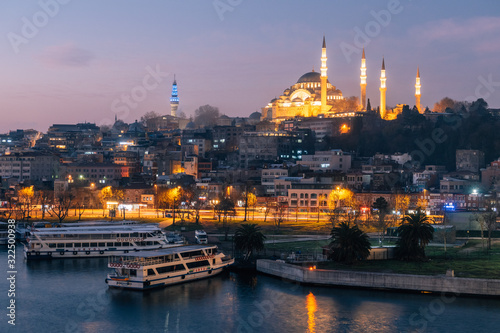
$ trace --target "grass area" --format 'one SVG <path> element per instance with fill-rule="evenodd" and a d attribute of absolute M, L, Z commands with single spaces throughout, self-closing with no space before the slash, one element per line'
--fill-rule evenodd
<path fill-rule="evenodd" d="M 500 279 L 500 242 L 492 243 L 492 250 L 490 254 L 486 254 L 482 249 L 480 240 L 472 240 L 462 247 L 447 246 L 446 252 L 443 246 L 430 246 L 425 249 L 429 260 L 425 262 L 408 262 L 396 260 L 362 261 L 350 266 L 335 262 L 328 262 L 318 263 L 317 267 L 323 269 L 333 269 L 403 274 L 432 275 L 445 275 L 447 270 L 454 270 L 456 277 L 477 278 Z M 276 243 L 270 243 L 266 244 L 266 255 L 272 254 L 287 253 L 298 251 L 304 252 L 321 252 L 323 246 L 329 244 L 330 240 L 320 240 L 316 241 L 303 241 Z M 371 241 L 378 246 L 378 238 Z M 385 240 L 385 244 L 389 243 Z"/>

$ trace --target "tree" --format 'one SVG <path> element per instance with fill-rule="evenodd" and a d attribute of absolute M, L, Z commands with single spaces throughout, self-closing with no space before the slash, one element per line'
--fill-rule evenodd
<path fill-rule="evenodd" d="M 120 190 L 116 189 L 115 188 L 114 190 L 112 186 L 109 186 L 105 187 L 100 191 L 98 196 L 100 201 L 103 208 L 103 215 L 104 217 L 106 207 L 107 209 L 107 202 L 111 200 L 119 202 L 122 202 L 124 198 L 124 192 Z"/>
<path fill-rule="evenodd" d="M 261 232 L 261 228 L 255 224 L 242 224 L 236 231 L 234 237 L 235 248 L 240 251 L 244 252 L 244 260 L 248 261 L 254 251 L 260 251 L 264 249 L 264 241 L 267 237 Z"/>
<path fill-rule="evenodd" d="M 216 107 L 211 106 L 207 104 L 208 105 L 201 106 L 197 109 L 195 111 L 195 115 L 194 122 L 196 126 L 213 127 L 216 123 L 218 117 L 219 119 L 220 114 L 219 113 L 219 109 Z"/>
<path fill-rule="evenodd" d="M 28 186 L 30 187 L 25 187 L 19 190 L 18 193 L 18 201 L 21 218 L 22 219 L 26 218 L 29 219 L 30 217 L 30 210 L 34 196 L 34 187 L 32 186 Z"/>
<path fill-rule="evenodd" d="M 347 222 L 349 225 L 351 221 L 356 221 L 356 219 L 359 214 L 359 209 L 357 209 L 359 205 L 356 200 L 353 192 L 348 189 L 338 187 L 331 191 L 328 197 L 328 203 L 330 218 L 333 227 L 340 222 Z"/>
<path fill-rule="evenodd" d="M 163 209 L 167 208 L 172 209 L 173 216 L 173 220 L 172 224 L 175 224 L 176 210 L 179 206 L 181 202 L 181 198 L 183 194 L 183 189 L 179 186 L 172 188 L 160 192 L 158 195 L 159 196 L 158 201 L 159 206 Z"/>
<path fill-rule="evenodd" d="M 57 196 L 54 201 L 54 203 L 51 209 L 54 214 L 58 217 L 60 223 L 62 223 L 64 219 L 68 216 L 69 209 L 74 198 L 74 196 L 68 191 L 63 191 L 65 192 L 60 192 Z"/>
<path fill-rule="evenodd" d="M 341 112 L 358 111 L 360 107 L 359 102 L 359 98 L 355 96 L 353 96 L 338 100 L 336 101 L 334 107 L 337 112 Z"/>
<path fill-rule="evenodd" d="M 277 233 L 279 233 L 281 224 L 284 220 L 286 210 L 288 205 L 286 201 L 278 201 L 274 207 L 274 224 L 277 230 Z"/>
<path fill-rule="evenodd" d="M 235 203 L 229 198 L 221 198 L 218 204 L 216 204 L 215 209 L 216 212 L 219 217 L 219 222 L 221 222 L 221 215 L 222 217 L 222 223 L 225 234 L 225 240 L 229 239 L 228 238 L 229 226 L 228 222 L 228 218 L 229 216 L 233 216 L 236 214 L 235 207 Z"/>
<path fill-rule="evenodd" d="M 272 197 L 267 197 L 265 198 L 264 209 L 264 223 L 266 223 L 267 219 L 267 217 L 276 204 L 276 202 L 274 198 Z"/>
<path fill-rule="evenodd" d="M 48 212 L 47 209 L 48 206 L 51 202 L 53 197 L 53 193 L 52 191 L 44 190 L 39 190 L 36 197 L 37 201 L 40 205 L 41 207 L 41 211 L 42 215 L 41 219 L 44 220 L 45 216 L 45 213 Z"/>
<path fill-rule="evenodd" d="M 396 254 L 400 259 L 412 261 L 426 260 L 425 248 L 433 238 L 434 229 L 430 223 L 432 220 L 423 212 L 419 211 L 415 213 L 406 215 L 402 218 L 402 222 L 397 231 L 399 236 L 396 245 Z"/>
<path fill-rule="evenodd" d="M 351 264 L 358 260 L 365 260 L 370 254 L 371 247 L 368 235 L 359 229 L 357 225 L 351 226 L 346 222 L 341 222 L 338 226 L 333 228 L 331 232 L 332 240 L 329 246 L 331 251 L 330 258 L 336 261 L 342 262 L 347 264 Z"/>
<path fill-rule="evenodd" d="M 160 117 L 161 115 L 154 111 L 151 111 L 146 113 L 140 118 L 140 122 L 142 125 L 147 127 L 148 125 L 148 121 L 153 119 L 156 118 Z"/>
<path fill-rule="evenodd" d="M 378 219 L 378 224 L 377 226 L 379 230 L 379 235 L 382 243 L 382 239 L 384 232 L 385 234 L 386 225 L 385 218 L 389 211 L 389 205 L 385 198 L 383 197 L 378 197 L 372 205 L 372 209 L 376 210 L 377 211 Z"/>
<path fill-rule="evenodd" d="M 491 249 L 491 244 L 492 232 L 497 229 L 496 228 L 496 223 L 497 213 L 492 211 L 488 211 L 488 212 L 481 214 L 480 218 L 481 230 L 482 232 L 484 229 L 488 231 L 487 249 L 488 253 Z"/>

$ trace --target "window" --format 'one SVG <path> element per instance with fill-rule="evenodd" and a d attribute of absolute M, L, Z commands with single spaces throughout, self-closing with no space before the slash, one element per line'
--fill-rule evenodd
<path fill-rule="evenodd" d="M 208 260 L 204 260 L 200 261 L 192 262 L 186 264 L 189 270 L 190 269 L 200 267 L 206 266 L 210 266 L 210 264 Z"/>

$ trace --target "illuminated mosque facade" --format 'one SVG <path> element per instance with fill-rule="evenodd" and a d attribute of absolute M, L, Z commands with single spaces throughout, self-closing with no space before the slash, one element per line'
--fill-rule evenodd
<path fill-rule="evenodd" d="M 365 53 L 363 48 L 360 71 L 360 95 L 357 109 L 346 112 L 338 107 L 340 101 L 345 100 L 341 90 L 329 82 L 327 72 L 327 61 L 325 37 L 323 37 L 321 64 L 320 72 L 311 71 L 301 76 L 296 83 L 284 90 L 283 94 L 269 102 L 266 106 L 261 109 L 261 120 L 266 120 L 278 123 L 284 120 L 296 117 L 332 117 L 347 116 L 351 117 L 355 114 L 362 116 L 367 110 L 366 88 L 367 84 L 367 73 Z M 395 119 L 402 109 L 402 105 L 398 105 L 395 109 L 387 110 L 386 101 L 386 80 L 385 59 L 382 62 L 380 81 L 380 101 L 379 112 L 382 119 L 390 120 Z M 421 94 L 420 73 L 417 69 L 417 74 L 415 88 L 415 105 L 421 114 L 423 111 L 420 102 Z"/>

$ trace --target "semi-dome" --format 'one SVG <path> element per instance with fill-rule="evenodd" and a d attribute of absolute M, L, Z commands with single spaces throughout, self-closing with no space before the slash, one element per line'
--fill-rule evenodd
<path fill-rule="evenodd" d="M 297 83 L 305 83 L 316 82 L 320 83 L 321 81 L 321 75 L 319 72 L 315 72 L 314 71 L 303 74 L 298 80 Z"/>
<path fill-rule="evenodd" d="M 256 112 L 258 111 L 254 112 L 251 114 L 250 114 L 249 118 L 252 119 L 260 119 L 261 117 L 261 112 Z"/>

